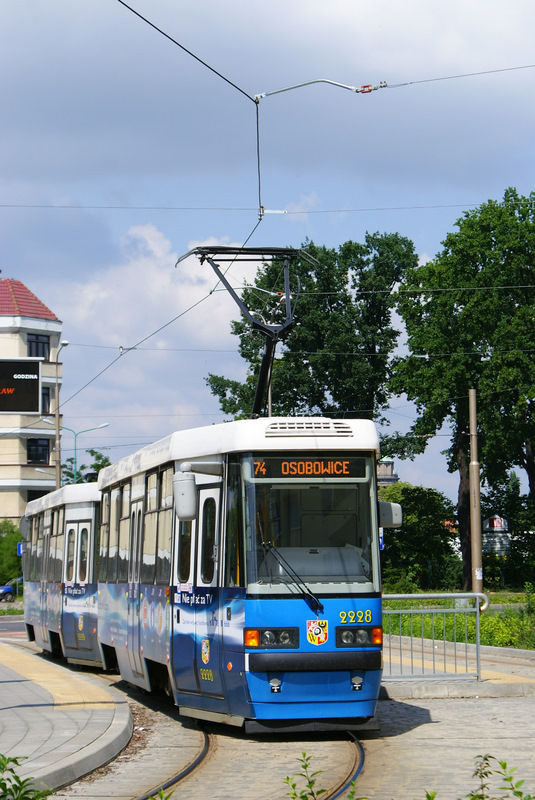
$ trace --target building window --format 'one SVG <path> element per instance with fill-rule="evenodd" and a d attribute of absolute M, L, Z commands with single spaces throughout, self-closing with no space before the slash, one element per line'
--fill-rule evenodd
<path fill-rule="evenodd" d="M 44 490 L 28 490 L 27 493 L 27 502 L 29 502 L 33 500 L 38 499 L 49 493 L 48 490 L 42 491 Z"/>
<path fill-rule="evenodd" d="M 27 440 L 27 459 L 28 463 L 37 464 L 49 464 L 50 446 L 50 440 L 45 438 L 40 438 L 30 439 Z"/>
<path fill-rule="evenodd" d="M 34 334 L 27 334 L 28 354 L 29 357 L 38 357 L 43 358 L 47 361 L 49 361 L 50 351 L 50 337 L 46 335 Z"/>
<path fill-rule="evenodd" d="M 41 414 L 50 414 L 50 387 L 46 387 L 42 386 L 41 397 Z"/>

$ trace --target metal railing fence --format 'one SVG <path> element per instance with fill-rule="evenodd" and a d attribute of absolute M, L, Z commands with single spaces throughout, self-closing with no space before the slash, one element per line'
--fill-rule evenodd
<path fill-rule="evenodd" d="M 489 601 L 486 595 L 481 593 L 458 593 L 454 594 L 420 594 L 416 595 L 396 594 L 383 594 L 383 679 L 435 678 L 439 677 L 451 679 L 471 677 L 481 680 L 480 643 L 480 613 L 488 607 Z"/>

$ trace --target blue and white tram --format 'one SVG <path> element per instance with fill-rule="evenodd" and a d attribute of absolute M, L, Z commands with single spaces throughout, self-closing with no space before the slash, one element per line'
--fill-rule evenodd
<path fill-rule="evenodd" d="M 177 432 L 100 471 L 98 485 L 102 493 L 98 587 L 98 627 L 102 662 L 109 667 L 116 662 L 123 678 L 148 690 L 160 687 L 171 691 L 183 715 L 241 726 L 249 730 L 325 729 L 355 725 L 375 713 L 382 670 L 382 629 L 379 551 L 379 525 L 400 525 L 400 507 L 377 502 L 376 467 L 379 445 L 375 427 L 371 421 L 315 418 L 259 418 Z"/>
<path fill-rule="evenodd" d="M 93 483 L 66 486 L 29 503 L 26 508 L 26 549 L 24 569 L 25 622 L 29 639 L 45 650 L 78 663 L 97 663 L 101 662 L 97 631 L 97 596 L 95 550 L 99 529 L 100 495 L 97 485 Z"/>

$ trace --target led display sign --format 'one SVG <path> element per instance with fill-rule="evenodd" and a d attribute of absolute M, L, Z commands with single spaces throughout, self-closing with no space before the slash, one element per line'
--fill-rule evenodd
<path fill-rule="evenodd" d="M 254 469 L 254 478 L 259 479 L 274 479 L 289 478 L 294 479 L 327 478 L 331 479 L 344 478 L 366 478 L 366 458 L 359 456 L 349 456 L 343 453 L 321 454 L 312 456 L 308 454 L 276 455 L 268 454 L 260 456 L 255 455 L 253 459 Z"/>
<path fill-rule="evenodd" d="M 12 413 L 16 414 L 31 413 L 39 414 L 41 407 L 41 378 L 40 361 L 33 359 L 25 359 L 23 360 L 0 360 L 0 413 Z"/>

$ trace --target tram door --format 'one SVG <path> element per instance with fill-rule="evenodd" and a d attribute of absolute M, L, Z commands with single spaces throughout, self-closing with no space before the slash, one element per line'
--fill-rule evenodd
<path fill-rule="evenodd" d="M 200 692 L 204 694 L 223 695 L 221 671 L 221 641 L 223 626 L 221 617 L 218 567 L 219 559 L 220 525 L 220 487 L 200 489 L 199 498 L 199 513 L 197 529 L 198 539 L 197 545 L 195 605 L 195 666 Z"/>
<path fill-rule="evenodd" d="M 220 488 L 202 488 L 199 493 L 199 513 L 196 522 L 178 522 L 178 541 L 177 577 L 179 600 L 174 610 L 173 625 L 173 666 L 177 691 L 198 694 L 222 695 L 221 668 L 221 636 L 220 605 L 218 585 L 218 559 L 220 500 Z"/>
<path fill-rule="evenodd" d="M 82 649 L 92 649 L 91 629 L 94 624 L 94 611 L 91 606 L 92 599 L 89 592 L 89 555 L 92 550 L 91 537 L 92 527 L 90 521 L 76 522 L 66 522 L 65 561 L 62 632 L 64 643 L 67 648 Z"/>
<path fill-rule="evenodd" d="M 48 597 L 49 593 L 48 576 L 48 567 L 50 555 L 50 532 L 48 529 L 44 534 L 42 527 L 40 533 L 42 538 L 40 542 L 41 548 L 41 558 L 40 587 L 39 595 L 40 613 L 40 632 L 42 641 L 48 642 L 48 605 L 49 601 Z"/>
<path fill-rule="evenodd" d="M 128 650 L 131 667 L 134 673 L 143 674 L 142 661 L 140 650 L 140 551 L 141 543 L 142 501 L 132 502 L 130 521 L 130 553 L 128 569 L 128 596 L 127 600 L 128 616 Z"/>

